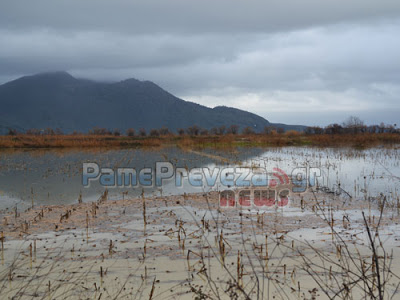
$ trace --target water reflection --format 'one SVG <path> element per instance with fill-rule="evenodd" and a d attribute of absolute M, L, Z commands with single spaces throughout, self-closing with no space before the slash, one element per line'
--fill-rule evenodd
<path fill-rule="evenodd" d="M 208 149 L 199 151 L 190 151 L 172 147 L 154 150 L 145 149 L 131 149 L 88 151 L 35 150 L 13 151 L 0 151 L 0 209 L 10 208 L 18 204 L 19 207 L 29 206 L 32 200 L 37 204 L 64 204 L 77 202 L 81 192 L 84 201 L 97 200 L 99 196 L 105 189 L 97 183 L 91 184 L 90 188 L 82 188 L 82 163 L 87 162 L 96 162 L 99 166 L 112 168 L 125 167 L 139 170 L 145 167 L 154 167 L 155 163 L 161 161 L 170 161 L 175 167 L 192 168 L 209 167 L 244 166 L 261 167 L 272 170 L 275 166 L 290 174 L 292 169 L 298 167 L 317 167 L 321 169 L 321 175 L 318 179 L 318 184 L 331 187 L 338 183 L 353 196 L 360 197 L 373 197 L 382 193 L 391 199 L 397 199 L 399 192 L 400 180 L 392 175 L 400 176 L 399 159 L 400 150 L 375 148 L 367 150 L 341 149 L 325 149 L 290 147 L 278 148 L 241 148 L 226 150 L 220 150 Z M 208 189 L 203 187 L 199 188 L 191 187 L 186 181 L 181 188 L 176 188 L 173 181 L 169 181 L 161 188 L 148 188 L 143 191 L 147 194 L 181 194 L 185 192 L 197 192 Z M 109 190 L 110 198 L 116 199 L 139 196 L 142 192 L 142 188 L 113 188 Z"/>

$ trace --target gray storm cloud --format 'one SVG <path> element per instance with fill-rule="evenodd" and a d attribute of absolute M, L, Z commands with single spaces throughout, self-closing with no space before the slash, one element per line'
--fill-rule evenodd
<path fill-rule="evenodd" d="M 0 81 L 4 82 L 22 75 L 53 70 L 66 70 L 78 77 L 112 81 L 133 77 L 153 81 L 180 97 L 210 106 L 221 105 L 233 106 L 257 113 L 274 122 L 280 122 L 324 125 L 341 121 L 351 114 L 358 115 L 369 123 L 380 122 L 399 123 L 400 103 L 400 3 L 395 1 L 270 1 L 132 1 L 2 1 L 0 8 Z"/>

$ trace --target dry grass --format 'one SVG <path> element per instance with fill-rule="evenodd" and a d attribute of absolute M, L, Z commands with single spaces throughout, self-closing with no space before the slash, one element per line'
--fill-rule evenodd
<path fill-rule="evenodd" d="M 0 148 L 80 148 L 113 147 L 159 147 L 164 143 L 163 138 L 156 138 L 126 137 L 122 136 L 118 137 L 110 135 L 111 136 L 83 135 L 54 135 L 44 136 L 22 135 L 15 136 L 0 136 Z"/>
<path fill-rule="evenodd" d="M 307 145 L 314 146 L 330 147 L 343 146 L 366 148 L 381 145 L 391 145 L 400 144 L 400 135 L 395 133 L 386 133 L 332 134 L 310 135 L 294 131 L 289 131 L 283 134 L 279 134 L 273 131 L 271 134 L 227 135 L 215 136 L 178 136 L 172 135 L 156 137 L 136 137 L 105 135 L 41 135 L 37 136 L 33 135 L 0 136 L 0 148 L 75 148 L 118 147 L 156 147 L 176 145 L 182 148 L 191 148 L 198 147 L 202 148 L 211 147 L 252 146 L 303 146 Z"/>

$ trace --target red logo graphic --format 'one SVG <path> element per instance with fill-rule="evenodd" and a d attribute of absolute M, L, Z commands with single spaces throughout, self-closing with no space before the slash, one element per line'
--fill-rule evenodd
<path fill-rule="evenodd" d="M 272 174 L 273 178 L 269 180 L 268 187 L 258 187 L 242 188 L 235 190 L 225 190 L 220 193 L 219 203 L 220 207 L 226 208 L 243 207 L 267 208 L 280 207 L 285 207 L 289 205 L 289 199 L 290 191 L 287 186 L 290 182 L 289 176 L 282 170 L 278 168 L 274 168 Z"/>
<path fill-rule="evenodd" d="M 289 184 L 290 182 L 288 175 L 284 171 L 279 168 L 273 168 L 274 173 L 271 174 L 276 178 L 269 179 L 269 186 L 271 187 L 275 187 L 278 185 Z"/>

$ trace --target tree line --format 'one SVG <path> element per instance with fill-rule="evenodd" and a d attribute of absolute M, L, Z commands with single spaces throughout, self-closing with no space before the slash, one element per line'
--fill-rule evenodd
<path fill-rule="evenodd" d="M 308 135 L 339 134 L 386 133 L 400 133 L 400 131 L 395 123 L 394 125 L 381 123 L 378 125 L 365 125 L 364 122 L 357 117 L 352 116 L 341 124 L 334 123 L 325 127 L 313 126 L 306 127 L 303 131 L 297 131 L 293 130 L 285 131 L 283 127 L 265 126 L 262 131 L 257 133 L 253 127 L 248 126 L 241 129 L 239 126 L 234 124 L 229 126 L 224 125 L 207 129 L 194 125 L 187 128 L 180 128 L 175 131 L 173 131 L 164 126 L 158 129 L 146 130 L 144 127 L 137 130 L 134 128 L 129 128 L 124 132 L 119 129 L 110 129 L 99 127 L 95 127 L 87 132 L 88 135 L 112 136 L 145 137 L 176 136 L 204 136 L 243 135 L 265 134 L 270 135 L 283 134 L 294 135 L 298 135 L 302 133 Z M 20 134 L 33 135 L 63 135 L 62 129 L 51 129 L 53 128 L 37 129 L 27 129 L 24 133 L 13 129 L 9 129 L 8 135 L 16 135 Z M 80 135 L 85 134 L 77 131 L 73 131 L 72 135 Z"/>
<path fill-rule="evenodd" d="M 341 124 L 334 123 L 324 127 L 315 126 L 307 127 L 304 132 L 308 135 L 312 135 L 313 134 L 317 135 L 326 134 L 354 134 L 371 133 L 375 134 L 390 133 L 400 133 L 400 131 L 397 127 L 397 124 L 386 124 L 382 122 L 378 125 L 371 125 L 367 126 L 359 117 L 351 116 Z"/>

